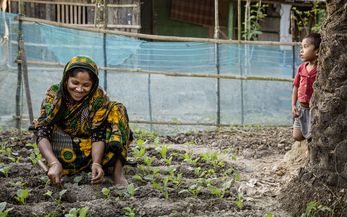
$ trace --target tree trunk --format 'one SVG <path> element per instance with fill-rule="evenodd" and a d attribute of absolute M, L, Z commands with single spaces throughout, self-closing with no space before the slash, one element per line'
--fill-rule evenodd
<path fill-rule="evenodd" d="M 312 126 L 312 141 L 309 145 L 310 151 L 310 163 L 307 170 L 313 172 L 314 177 L 331 186 L 347 188 L 347 0 L 327 0 L 327 19 L 322 27 L 322 41 L 319 55 L 318 72 L 317 79 L 314 85 L 314 94 L 312 100 L 313 117 Z"/>

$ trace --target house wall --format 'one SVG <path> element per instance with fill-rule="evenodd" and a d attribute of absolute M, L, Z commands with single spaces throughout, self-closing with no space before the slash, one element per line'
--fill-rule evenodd
<path fill-rule="evenodd" d="M 178 36 L 191 37 L 201 37 L 205 38 L 209 36 L 209 28 L 187 23 L 175 21 L 170 18 L 170 12 L 171 0 L 153 0 L 153 34 L 160 35 Z"/>

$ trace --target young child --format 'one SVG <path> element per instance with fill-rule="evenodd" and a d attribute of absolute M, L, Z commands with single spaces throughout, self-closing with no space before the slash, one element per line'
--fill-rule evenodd
<path fill-rule="evenodd" d="M 313 84 L 316 78 L 317 70 L 317 61 L 320 43 L 321 43 L 321 38 L 320 34 L 316 33 L 311 33 L 304 38 L 302 42 L 300 53 L 300 57 L 304 63 L 299 66 L 298 70 L 293 82 L 292 103 L 292 114 L 295 119 L 293 127 L 293 137 L 295 141 L 300 141 L 311 138 L 311 123 L 310 100 L 313 93 Z M 299 102 L 297 106 L 297 101 Z"/>

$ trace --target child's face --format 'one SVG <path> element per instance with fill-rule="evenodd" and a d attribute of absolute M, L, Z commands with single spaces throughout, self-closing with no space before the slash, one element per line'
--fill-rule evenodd
<path fill-rule="evenodd" d="M 304 38 L 301 44 L 300 57 L 304 62 L 309 61 L 315 61 L 317 59 L 318 55 L 318 49 L 315 49 L 315 47 L 313 43 L 312 44 L 312 39 L 308 38 Z"/>

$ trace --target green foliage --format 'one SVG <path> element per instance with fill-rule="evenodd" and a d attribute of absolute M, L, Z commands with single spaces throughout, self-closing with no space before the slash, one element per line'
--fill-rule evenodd
<path fill-rule="evenodd" d="M 15 197 L 16 200 L 23 205 L 27 204 L 26 203 L 26 200 L 29 195 L 30 190 L 28 189 L 18 189 Z"/>
<path fill-rule="evenodd" d="M 140 130 L 139 128 L 135 128 L 133 131 L 134 135 L 134 137 L 138 139 L 145 140 L 153 141 L 158 137 L 158 133 L 154 131 L 150 131 Z"/>
<path fill-rule="evenodd" d="M 43 157 L 42 156 L 40 152 L 37 144 L 35 143 L 30 143 L 25 145 L 27 146 L 25 147 L 31 147 L 33 148 L 33 152 L 29 155 L 29 159 L 30 159 L 33 165 L 36 165 L 38 161 L 39 160 Z"/>
<path fill-rule="evenodd" d="M 88 207 L 85 207 L 81 208 L 73 208 L 69 210 L 69 213 L 64 215 L 66 217 L 86 217 L 88 213 L 89 209 Z"/>
<path fill-rule="evenodd" d="M 302 214 L 301 217 L 313 217 L 317 215 L 319 213 L 323 213 L 328 214 L 328 213 L 332 214 L 335 212 L 330 207 L 322 205 L 319 202 L 315 201 L 310 201 L 306 206 L 305 213 Z"/>
<path fill-rule="evenodd" d="M 125 196 L 130 197 L 134 197 L 138 188 L 137 189 L 133 183 L 132 183 L 127 186 L 127 190 L 124 194 Z"/>
<path fill-rule="evenodd" d="M 77 175 L 79 176 L 75 176 L 73 180 L 74 183 L 78 184 L 82 181 L 83 177 L 82 175 Z"/>
<path fill-rule="evenodd" d="M 110 195 L 111 191 L 109 188 L 104 187 L 103 189 L 102 187 L 102 191 L 103 195 L 107 198 L 105 199 L 109 199 L 111 194 Z"/>
<path fill-rule="evenodd" d="M 138 143 L 138 145 L 133 148 L 132 149 L 132 150 L 134 157 L 141 158 L 145 155 L 146 149 L 143 145 L 142 143 Z M 144 141 L 142 140 L 137 140 L 140 141 Z"/>
<path fill-rule="evenodd" d="M 321 7 L 319 2 L 313 2 L 313 5 L 310 11 L 302 11 L 300 10 L 296 7 L 292 7 L 292 13 L 295 18 L 296 18 L 298 27 L 299 35 L 303 33 L 306 35 L 311 32 L 319 32 L 320 29 L 323 22 L 326 18 L 326 14 L 325 9 Z M 314 23 L 311 22 L 314 21 Z"/>
<path fill-rule="evenodd" d="M 244 206 L 244 199 L 242 194 L 240 192 L 237 196 L 237 198 L 234 202 L 235 205 L 240 209 L 242 209 Z"/>
<path fill-rule="evenodd" d="M 143 158 L 144 162 L 147 167 L 151 166 L 153 161 L 155 158 L 154 156 L 150 157 L 149 158 L 146 154 Z"/>
<path fill-rule="evenodd" d="M 64 189 L 60 191 L 58 195 L 58 198 L 56 199 L 56 203 L 59 204 L 63 203 L 62 202 L 62 198 L 63 196 L 67 191 L 68 190 Z"/>
<path fill-rule="evenodd" d="M 14 207 L 6 209 L 6 207 L 7 203 L 5 202 L 1 202 L 0 205 L 0 217 L 7 217 L 8 213 L 15 208 L 12 208 Z"/>
<path fill-rule="evenodd" d="M 223 162 L 219 160 L 219 153 L 217 152 L 208 152 L 206 153 L 200 154 L 201 160 L 205 161 L 206 163 L 210 163 L 215 167 L 219 166 L 222 167 L 224 166 L 224 163 Z"/>
<path fill-rule="evenodd" d="M 199 157 L 194 159 L 193 157 L 194 156 L 186 152 L 185 153 L 181 155 L 184 159 L 184 161 L 191 165 L 195 167 L 200 158 Z"/>
<path fill-rule="evenodd" d="M 135 215 L 135 208 L 129 207 L 125 207 L 124 209 L 123 207 L 124 214 L 129 217 L 134 217 Z"/>
<path fill-rule="evenodd" d="M 272 213 L 268 213 L 263 216 L 265 217 L 273 217 L 273 214 Z"/>
<path fill-rule="evenodd" d="M 9 173 L 11 169 L 11 166 L 8 166 L 2 163 L 0 165 L 0 172 L 6 177 L 8 177 Z"/>
<path fill-rule="evenodd" d="M 245 16 L 245 22 L 243 23 L 245 27 L 243 32 L 242 37 L 245 40 L 254 40 L 258 39 L 258 36 L 263 33 L 260 31 L 261 27 L 259 23 L 259 22 L 267 16 L 265 12 L 265 11 L 268 6 L 268 5 L 257 2 L 256 4 L 251 4 L 250 6 L 250 10 L 249 14 Z"/>

